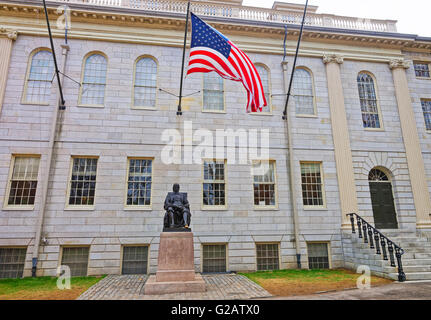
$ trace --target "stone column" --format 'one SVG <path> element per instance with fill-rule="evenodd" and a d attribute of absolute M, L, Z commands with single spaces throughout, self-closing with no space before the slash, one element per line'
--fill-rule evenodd
<path fill-rule="evenodd" d="M 340 66 L 343 62 L 343 57 L 333 54 L 328 55 L 324 55 L 323 60 L 326 66 L 328 88 L 330 107 L 331 119 L 336 165 L 342 217 L 342 228 L 350 228 L 350 221 L 346 215 L 350 213 L 358 213 L 358 209 L 357 198 L 350 143 L 349 133 L 345 108 L 341 76 Z"/>
<path fill-rule="evenodd" d="M 389 66 L 392 71 L 401 125 L 411 183 L 417 218 L 417 229 L 431 228 L 431 222 L 430 218 L 431 210 L 431 201 L 426 178 L 427 179 L 417 127 L 407 80 L 406 71 L 410 66 L 409 62 L 402 59 L 397 59 L 390 61 Z"/>
<path fill-rule="evenodd" d="M 2 109 L 4 98 L 5 93 L 9 67 L 10 63 L 10 59 L 12 50 L 13 42 L 17 37 L 17 32 L 3 28 L 0 28 L 0 115 Z"/>

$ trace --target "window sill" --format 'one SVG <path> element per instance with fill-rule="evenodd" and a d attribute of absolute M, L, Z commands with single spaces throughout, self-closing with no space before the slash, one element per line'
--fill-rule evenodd
<path fill-rule="evenodd" d="M 254 206 L 254 210 L 257 211 L 279 211 L 279 210 L 278 206 Z"/>
<path fill-rule="evenodd" d="M 385 132 L 385 129 L 383 128 L 364 128 L 365 131 L 374 132 Z"/>
<path fill-rule="evenodd" d="M 95 210 L 95 206 L 75 206 L 77 207 L 70 206 L 66 206 L 64 209 L 64 211 L 93 211 Z"/>
<path fill-rule="evenodd" d="M 316 119 L 319 117 L 316 115 L 310 115 L 302 114 L 298 114 L 297 113 L 296 118 L 305 118 Z"/>
<path fill-rule="evenodd" d="M 78 107 L 89 108 L 103 108 L 106 106 L 104 105 L 89 105 L 79 104 Z"/>
<path fill-rule="evenodd" d="M 24 105 L 35 105 L 44 106 L 48 106 L 51 104 L 44 102 L 28 102 L 22 101 L 21 104 Z"/>
<path fill-rule="evenodd" d="M 227 206 L 201 206 L 201 211 L 228 211 Z"/>
<path fill-rule="evenodd" d="M 303 209 L 305 211 L 328 211 L 328 208 L 325 206 L 319 206 L 313 207 L 309 206 L 311 207 L 304 206 Z"/>
<path fill-rule="evenodd" d="M 417 77 L 416 75 L 416 79 L 421 80 L 431 80 L 431 77 Z"/>
<path fill-rule="evenodd" d="M 131 206 L 124 207 L 123 211 L 151 211 L 153 210 L 151 206 L 145 206 L 147 207 L 142 206 L 138 206 L 134 207 L 132 206 Z"/>
<path fill-rule="evenodd" d="M 34 206 L 15 206 L 7 205 L 2 208 L 3 211 L 32 211 L 34 210 Z"/>
<path fill-rule="evenodd" d="M 201 112 L 203 113 L 207 113 L 222 114 L 226 114 L 226 111 L 222 110 L 218 111 L 219 110 L 206 110 L 202 109 Z"/>
<path fill-rule="evenodd" d="M 157 109 L 156 107 L 152 107 L 138 106 L 132 106 L 131 109 L 134 110 L 145 110 L 156 111 Z"/>
<path fill-rule="evenodd" d="M 249 114 L 253 116 L 273 116 L 273 113 L 271 112 L 250 112 Z"/>

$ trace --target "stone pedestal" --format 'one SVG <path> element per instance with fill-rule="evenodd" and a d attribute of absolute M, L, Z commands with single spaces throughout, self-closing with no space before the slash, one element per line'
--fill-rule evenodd
<path fill-rule="evenodd" d="M 144 294 L 150 295 L 174 293 L 199 292 L 206 292 L 205 282 L 200 274 L 196 274 L 194 270 L 194 256 L 193 233 L 189 232 L 163 232 L 160 237 L 160 241 L 158 259 L 158 269 L 156 274 L 149 277 L 144 287 Z"/>

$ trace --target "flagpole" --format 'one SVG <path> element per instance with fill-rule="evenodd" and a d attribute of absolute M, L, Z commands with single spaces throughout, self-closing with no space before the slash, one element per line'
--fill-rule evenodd
<path fill-rule="evenodd" d="M 48 15 L 48 13 L 45 0 L 43 0 L 43 2 L 45 14 L 47 25 L 48 31 L 51 47 L 55 69 L 56 74 L 57 78 L 60 95 L 60 104 L 59 108 L 62 110 L 66 109 L 65 108 L 65 102 L 63 94 L 62 87 L 59 75 L 59 73 L 56 56 L 51 31 Z"/>
<path fill-rule="evenodd" d="M 306 0 L 303 17 L 301 25 L 299 37 L 296 50 L 293 66 L 292 72 L 291 76 L 287 95 L 284 112 L 283 113 L 283 120 L 287 120 L 287 111 L 290 95 L 291 97 L 291 89 L 294 77 L 295 70 L 301 41 L 302 37 L 305 20 L 308 4 L 308 0 Z"/>
<path fill-rule="evenodd" d="M 188 30 L 188 25 L 191 1 L 189 0 L 188 3 L 187 7 L 186 20 L 185 31 L 184 40 L 183 51 L 182 64 L 181 75 L 180 84 L 179 101 L 177 113 L 177 115 L 182 115 L 182 105 L 181 107 L 182 101 L 183 82 L 184 74 L 184 68 L 185 60 L 186 46 Z"/>

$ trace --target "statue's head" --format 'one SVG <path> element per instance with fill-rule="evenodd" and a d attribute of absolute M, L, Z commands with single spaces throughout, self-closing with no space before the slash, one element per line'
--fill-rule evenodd
<path fill-rule="evenodd" d="M 175 193 L 179 192 L 180 188 L 180 185 L 176 183 L 173 185 L 173 190 Z"/>

